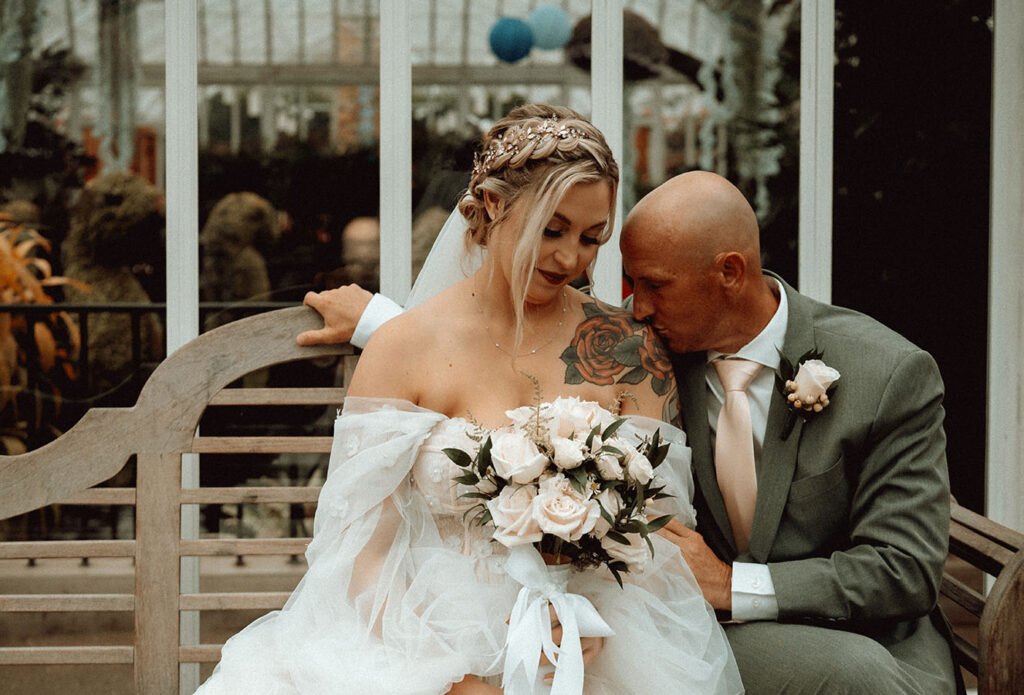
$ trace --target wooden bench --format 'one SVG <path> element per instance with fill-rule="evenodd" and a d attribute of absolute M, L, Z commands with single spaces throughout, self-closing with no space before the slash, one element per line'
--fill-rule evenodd
<path fill-rule="evenodd" d="M 283 362 L 341 355 L 344 364 L 342 384 L 347 384 L 355 359 L 351 346 L 296 347 L 294 335 L 322 324 L 314 312 L 302 306 L 246 318 L 206 333 L 173 354 L 156 369 L 132 408 L 94 409 L 58 440 L 36 451 L 14 457 L 0 457 L 0 520 L 57 503 L 96 505 L 135 505 L 135 540 L 0 542 L 0 559 L 124 557 L 135 561 L 133 593 L 0 595 L 0 613 L 56 611 L 73 612 L 121 611 L 134 613 L 134 642 L 127 646 L 15 647 L 0 644 L 0 665 L 121 664 L 132 667 L 135 692 L 147 695 L 169 695 L 179 691 L 179 664 L 217 662 L 221 644 L 182 644 L 179 629 L 180 611 L 263 611 L 281 607 L 288 593 L 277 591 L 181 593 L 179 568 L 181 557 L 302 555 L 309 538 L 233 538 L 183 539 L 180 528 L 183 504 L 313 503 L 319 491 L 314 487 L 280 487 L 182 488 L 181 480 L 182 454 L 330 452 L 330 436 L 206 436 L 195 433 L 203 413 L 210 407 L 298 404 L 331 407 L 342 404 L 344 386 L 317 388 L 225 388 L 247 374 Z M 981 619 L 976 647 L 960 637 L 962 665 L 979 676 L 979 693 L 1024 693 L 1024 537 L 957 506 L 951 524 L 951 551 L 997 578 L 987 597 L 950 576 L 942 590 Z M 137 463 L 137 485 L 133 488 L 94 487 L 117 473 L 133 455 Z"/>
<path fill-rule="evenodd" d="M 954 632 L 956 655 L 961 666 L 977 677 L 977 688 L 980 695 L 991 694 L 1024 694 L 1024 535 L 965 508 L 953 501 L 950 525 L 950 556 L 961 560 L 992 578 L 986 597 L 982 586 L 972 587 L 948 571 L 944 574 L 941 594 L 977 618 L 977 640 L 965 637 L 967 630 L 959 629 Z"/>

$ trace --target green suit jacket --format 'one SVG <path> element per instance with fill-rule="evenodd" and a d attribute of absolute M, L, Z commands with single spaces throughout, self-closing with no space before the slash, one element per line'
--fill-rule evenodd
<path fill-rule="evenodd" d="M 706 353 L 675 356 L 683 423 L 692 448 L 699 530 L 720 559 L 767 563 L 776 590 L 780 622 L 803 622 L 856 631 L 874 637 L 900 658 L 928 670 L 950 662 L 950 651 L 935 607 L 948 543 L 949 493 L 943 426 L 943 386 L 936 363 L 926 352 L 867 316 L 806 298 L 778 279 L 788 298 L 789 316 L 783 352 L 792 364 L 813 348 L 823 353 L 822 360 L 842 374 L 826 409 L 797 422 L 786 438 L 781 437 L 789 409 L 781 394 L 773 392 L 758 475 L 758 495 L 748 552 L 738 556 L 727 514 L 716 480 L 711 433 L 707 423 Z"/>

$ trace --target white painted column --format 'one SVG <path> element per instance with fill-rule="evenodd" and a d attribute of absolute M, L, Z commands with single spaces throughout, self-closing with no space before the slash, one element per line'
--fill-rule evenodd
<path fill-rule="evenodd" d="M 412 159 L 411 93 L 412 85 L 408 10 L 403 0 L 380 0 L 380 9 L 380 281 L 381 293 L 403 305 L 411 287 Z"/>
<path fill-rule="evenodd" d="M 816 0 L 801 4 L 801 54 L 800 71 L 801 93 L 799 173 L 799 290 L 804 294 L 825 302 L 831 301 L 832 269 L 833 109 L 834 97 L 834 37 L 835 13 L 834 0 Z"/>
<path fill-rule="evenodd" d="M 166 51 L 165 93 L 166 135 L 166 247 L 167 279 L 166 350 L 168 355 L 198 335 L 199 322 L 198 299 L 198 231 L 196 227 L 198 216 L 197 9 L 196 0 L 165 1 Z M 188 645 L 199 644 L 199 614 L 195 611 L 183 611 L 180 615 L 180 643 Z M 196 593 L 199 589 L 198 558 L 181 558 L 181 593 Z M 182 507 L 181 530 L 183 539 L 198 539 L 199 516 L 197 504 Z M 181 693 L 192 693 L 199 685 L 199 664 L 184 664 L 180 666 L 179 685 Z M 182 487 L 199 487 L 198 455 L 182 455 Z"/>
<path fill-rule="evenodd" d="M 623 164 L 623 26 L 622 5 L 619 0 L 592 0 L 591 90 L 592 94 L 592 121 L 603 133 L 618 163 Z M 612 237 L 602 248 L 598 256 L 593 279 L 593 291 L 595 296 L 613 305 L 621 305 L 621 256 L 619 245 L 622 217 L 622 193 L 620 187 L 616 202 L 616 219 Z"/>
<path fill-rule="evenodd" d="M 995 0 L 994 19 L 993 109 L 991 159 L 991 208 L 987 443 L 986 466 L 986 515 L 1018 531 L 1024 531 L 1024 467 L 1024 349 L 1024 151 L 1024 5 L 1017 0 Z"/>

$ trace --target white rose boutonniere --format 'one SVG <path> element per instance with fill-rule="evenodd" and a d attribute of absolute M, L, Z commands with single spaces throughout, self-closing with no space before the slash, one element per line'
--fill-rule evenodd
<path fill-rule="evenodd" d="M 821 360 L 822 352 L 813 349 L 800 358 L 795 368 L 784 355 L 780 354 L 780 368 L 776 378 L 776 387 L 785 398 L 789 407 L 789 416 L 782 432 L 782 439 L 787 438 L 793 427 L 798 415 L 805 420 L 811 415 L 822 412 L 830 403 L 830 398 L 836 387 L 835 383 L 840 377 L 840 373 Z"/>

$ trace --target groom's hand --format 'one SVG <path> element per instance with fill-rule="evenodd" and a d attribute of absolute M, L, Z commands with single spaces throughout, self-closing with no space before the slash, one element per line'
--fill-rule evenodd
<path fill-rule="evenodd" d="M 321 344 L 338 344 L 347 342 L 351 339 L 360 318 L 373 297 L 372 293 L 355 284 L 350 284 L 330 290 L 319 292 L 307 292 L 302 303 L 315 309 L 324 319 L 324 328 L 303 332 L 296 337 L 297 344 L 301 346 L 309 346 Z"/>
<path fill-rule="evenodd" d="M 693 573 L 707 601 L 717 610 L 731 611 L 731 601 L 732 567 L 719 559 L 706 543 L 700 534 L 686 526 L 677 519 L 673 519 L 657 533 L 679 547 L 682 555 Z"/>

